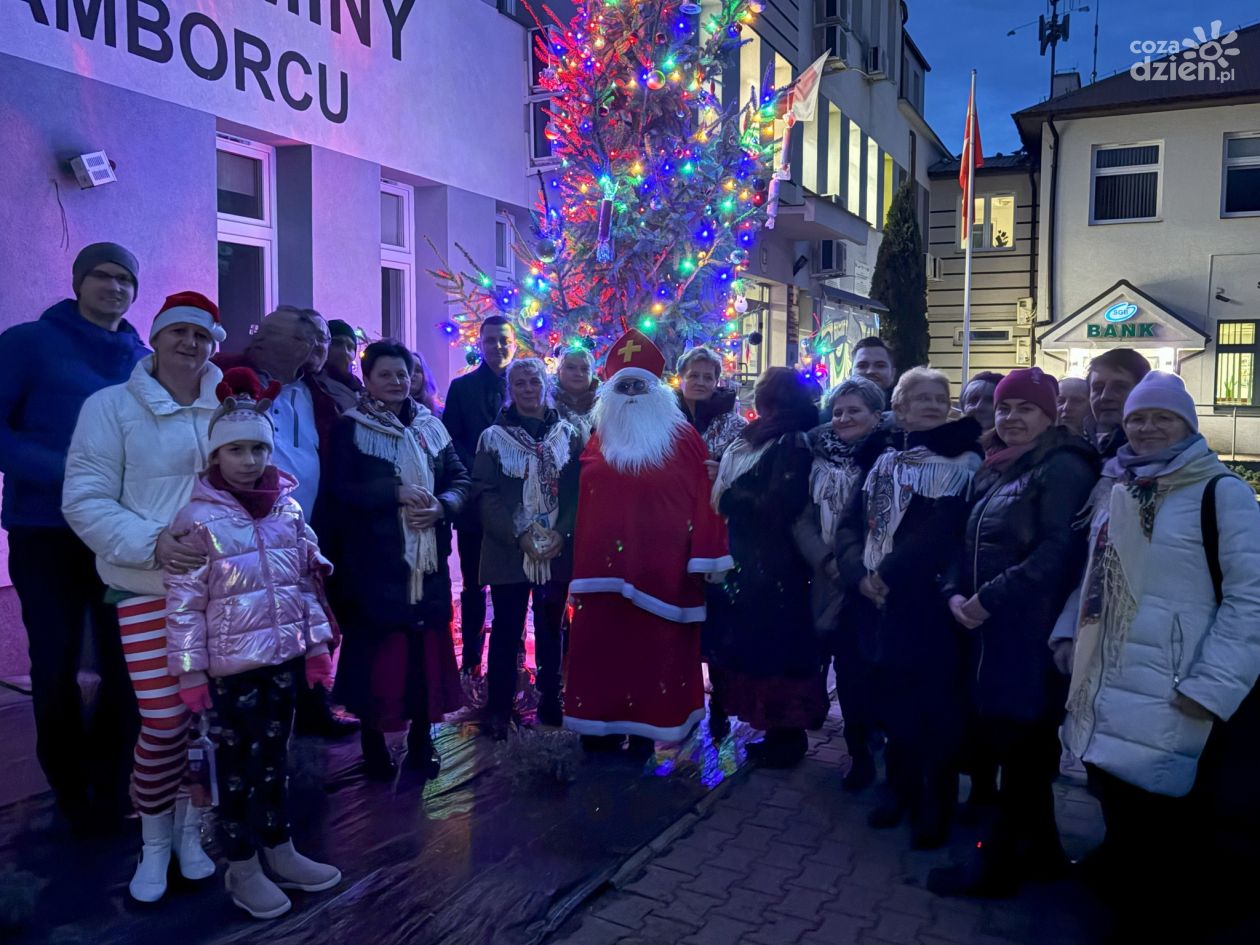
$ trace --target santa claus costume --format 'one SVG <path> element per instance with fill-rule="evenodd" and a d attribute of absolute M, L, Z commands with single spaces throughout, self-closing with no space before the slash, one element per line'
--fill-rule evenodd
<path fill-rule="evenodd" d="M 665 358 L 646 336 L 632 329 L 612 345 L 593 418 L 596 429 L 582 455 L 571 592 L 574 612 L 570 635 L 565 727 L 585 736 L 631 735 L 661 741 L 681 741 L 704 715 L 704 699 L 699 631 L 706 615 L 704 581 L 731 569 L 724 524 L 709 504 L 710 483 L 704 462 L 708 454 L 701 439 L 677 407 L 671 390 L 660 381 Z"/>

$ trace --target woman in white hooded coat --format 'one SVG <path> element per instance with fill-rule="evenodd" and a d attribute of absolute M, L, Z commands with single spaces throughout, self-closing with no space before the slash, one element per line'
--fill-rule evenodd
<path fill-rule="evenodd" d="M 1108 834 L 1099 861 L 1133 910 L 1123 921 L 1149 919 L 1160 931 L 1154 940 L 1171 940 L 1167 910 L 1151 910 L 1150 903 L 1187 900 L 1187 884 L 1196 882 L 1217 900 L 1215 909 L 1196 906 L 1186 914 L 1199 924 L 1207 914 L 1222 917 L 1246 899 L 1230 891 L 1233 881 L 1254 873 L 1260 856 L 1260 703 L 1255 684 L 1260 674 L 1260 520 L 1253 491 L 1222 464 L 1199 433 L 1193 401 L 1178 376 L 1152 370 L 1130 393 L 1124 408 L 1124 429 L 1129 442 L 1107 465 L 1094 499 L 1089 561 L 1083 583 L 1064 741 L 1085 763 L 1101 801 Z"/>

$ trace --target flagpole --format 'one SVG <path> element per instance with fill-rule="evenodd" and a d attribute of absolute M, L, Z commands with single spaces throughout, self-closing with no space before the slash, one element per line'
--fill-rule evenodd
<path fill-rule="evenodd" d="M 976 70 L 972 69 L 971 74 L 971 87 L 966 128 L 967 139 L 964 149 L 964 158 L 968 163 L 968 171 L 967 205 L 963 207 L 966 235 L 962 343 L 962 357 L 961 384 L 966 385 L 969 375 L 972 266 L 974 235 L 974 175 L 976 163 L 976 156 L 973 152 L 975 144 L 974 128 L 975 124 L 974 107 L 975 98 Z"/>

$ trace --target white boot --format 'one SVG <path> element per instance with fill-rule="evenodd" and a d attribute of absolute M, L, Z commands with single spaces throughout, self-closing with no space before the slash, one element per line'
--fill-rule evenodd
<path fill-rule="evenodd" d="M 129 885 L 130 894 L 135 900 L 145 903 L 154 903 L 162 898 L 167 888 L 167 873 L 171 856 L 174 825 L 174 810 L 169 810 L 160 814 L 140 814 L 143 842 L 140 861 Z"/>
<path fill-rule="evenodd" d="M 225 876 L 225 887 L 231 896 L 233 903 L 257 919 L 268 919 L 275 918 L 288 912 L 292 906 L 291 901 L 262 870 L 257 853 L 247 861 L 230 861 Z"/>
<path fill-rule="evenodd" d="M 341 873 L 336 867 L 311 860 L 296 851 L 291 840 L 277 846 L 263 848 L 263 856 L 270 871 L 275 878 L 278 886 L 285 888 L 298 889 L 308 892 L 317 892 L 329 889 L 341 882 Z"/>
<path fill-rule="evenodd" d="M 216 869 L 214 861 L 203 851 L 201 840 L 202 810 L 191 803 L 191 798 L 185 794 L 177 798 L 174 815 L 174 837 L 173 848 L 182 876 L 189 880 L 204 880 L 214 875 Z"/>

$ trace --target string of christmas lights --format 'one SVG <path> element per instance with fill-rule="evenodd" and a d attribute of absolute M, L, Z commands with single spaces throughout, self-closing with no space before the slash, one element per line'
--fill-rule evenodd
<path fill-rule="evenodd" d="M 454 311 L 438 328 L 475 363 L 480 323 L 488 314 L 501 313 L 515 325 L 520 346 L 544 357 L 565 346 L 584 345 L 601 357 L 627 324 L 640 328 L 667 349 L 705 343 L 721 348 L 731 369 L 742 340 L 740 316 L 745 312 L 744 277 L 758 233 L 766 221 L 767 190 L 779 137 L 783 91 L 772 87 L 770 70 L 744 103 L 724 108 L 719 98 L 724 64 L 736 65 L 745 30 L 764 6 L 762 0 L 716 0 L 706 17 L 699 3 L 670 0 L 585 0 L 567 24 L 545 6 L 546 25 L 538 16 L 537 52 L 545 67 L 538 82 L 551 96 L 545 133 L 560 164 L 553 178 L 543 186 L 531 217 L 531 239 L 514 230 L 512 246 L 525 275 L 501 286 L 457 244 L 472 272 L 461 271 L 436 252 L 442 267 L 428 271 L 446 293 Z"/>

